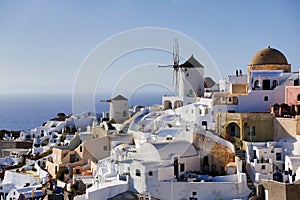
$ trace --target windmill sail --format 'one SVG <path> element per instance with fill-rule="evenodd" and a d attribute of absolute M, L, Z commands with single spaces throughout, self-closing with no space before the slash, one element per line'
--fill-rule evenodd
<path fill-rule="evenodd" d="M 178 84 L 179 80 L 178 82 L 179 74 L 178 76 L 179 70 L 179 62 L 180 58 L 179 53 L 179 48 L 178 39 L 175 39 L 175 46 L 173 46 L 173 65 L 169 65 L 157 66 L 160 67 L 166 68 L 173 67 L 173 77 L 172 82 L 174 89 L 175 93 L 178 93 Z"/>

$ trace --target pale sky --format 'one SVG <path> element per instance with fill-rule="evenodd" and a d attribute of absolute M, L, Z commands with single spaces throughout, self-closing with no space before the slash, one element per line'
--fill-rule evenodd
<path fill-rule="evenodd" d="M 300 4 L 298 0 L 290 1 L 273 0 L 267 1 L 199 1 L 195 0 L 185 1 L 181 0 L 165 1 L 136 1 L 130 0 L 108 1 L 90 1 L 68 0 L 62 1 L 58 0 L 28 1 L 0 0 L 0 93 L 72 93 L 74 83 L 78 70 L 91 51 L 104 40 L 123 31 L 136 28 L 149 27 L 158 27 L 170 29 L 180 32 L 192 38 L 208 52 L 223 76 L 235 73 L 236 68 L 245 70 L 253 54 L 269 45 L 283 52 L 292 66 L 292 71 L 297 71 L 300 67 L 300 11 Z M 131 66 L 152 63 L 172 64 L 172 54 L 168 55 L 148 52 L 149 54 L 125 57 L 123 64 L 116 62 L 115 65 L 120 64 L 116 68 L 132 64 L 132 59 L 138 59 L 138 63 Z M 164 77 L 172 79 L 172 71 L 169 76 Z M 145 63 L 141 62 L 144 57 Z M 172 51 L 172 44 L 169 49 Z M 171 42 L 175 38 L 170 38 Z"/>

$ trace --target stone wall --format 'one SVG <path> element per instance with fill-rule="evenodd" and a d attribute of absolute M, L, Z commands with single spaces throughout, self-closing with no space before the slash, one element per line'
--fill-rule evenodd
<path fill-rule="evenodd" d="M 240 138 L 236 138 L 239 140 L 246 141 L 261 142 L 266 141 L 273 140 L 274 136 L 273 119 L 275 118 L 269 113 L 261 113 L 257 112 L 259 113 L 218 113 L 218 116 L 221 120 L 220 119 L 218 123 L 216 123 L 216 130 L 221 130 L 221 135 L 224 139 L 225 138 L 226 132 L 226 128 L 227 128 L 229 124 L 234 123 L 240 128 Z M 255 127 L 255 134 L 251 135 L 248 133 L 249 127 Z"/>
<path fill-rule="evenodd" d="M 14 141 L 0 141 L 0 148 L 3 149 L 10 149 L 14 148 L 27 149 L 32 148 L 32 142 L 28 142 Z"/>
<path fill-rule="evenodd" d="M 214 141 L 210 138 L 200 134 L 195 134 L 195 139 L 193 143 L 195 147 L 199 152 L 200 150 L 201 162 L 200 171 L 203 172 L 204 162 L 204 157 L 208 156 L 208 163 L 209 169 L 207 170 L 211 173 L 214 173 L 215 175 L 224 174 L 225 172 L 225 167 L 228 163 L 236 161 L 235 160 L 235 154 L 232 150 L 225 146 L 215 141 Z M 212 172 L 212 168 L 214 168 L 215 166 L 215 170 L 216 171 Z"/>
<path fill-rule="evenodd" d="M 223 174 L 225 169 L 225 167 L 228 163 L 236 161 L 235 160 L 235 153 L 233 152 L 229 149 L 220 144 L 216 143 L 214 147 L 212 148 L 209 159 L 210 161 L 211 166 L 214 165 L 216 166 L 216 170 L 217 174 Z"/>
<path fill-rule="evenodd" d="M 13 141 L 4 141 L 0 140 L 0 151 L 1 149 L 0 155 L 3 155 L 2 149 L 28 149 L 32 148 L 32 144 L 31 142 L 27 142 Z"/>
<path fill-rule="evenodd" d="M 300 193 L 300 181 L 296 181 L 295 183 L 291 184 L 287 184 L 279 182 L 268 180 L 262 180 L 262 184 L 265 190 L 266 190 L 265 194 L 265 198 L 267 199 L 278 200 L 290 200 L 299 199 Z"/>

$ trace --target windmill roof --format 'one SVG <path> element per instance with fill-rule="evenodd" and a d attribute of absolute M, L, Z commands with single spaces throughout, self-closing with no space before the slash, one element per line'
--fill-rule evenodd
<path fill-rule="evenodd" d="M 128 99 L 121 95 L 119 95 L 115 97 L 110 100 L 128 100 Z"/>
<path fill-rule="evenodd" d="M 198 60 L 195 59 L 193 55 L 191 55 L 191 56 L 187 61 L 180 65 L 179 66 L 179 67 L 186 68 L 204 68 L 202 64 L 200 64 Z"/>

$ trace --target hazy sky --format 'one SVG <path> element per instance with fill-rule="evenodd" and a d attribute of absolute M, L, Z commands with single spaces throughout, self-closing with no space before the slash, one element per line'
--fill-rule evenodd
<path fill-rule="evenodd" d="M 76 75 L 82 63 L 89 54 L 99 43 L 112 36 L 128 29 L 147 27 L 159 27 L 171 29 L 184 33 L 192 38 L 205 48 L 217 66 L 223 76 L 234 73 L 236 68 L 245 70 L 253 54 L 257 51 L 270 45 L 282 51 L 286 56 L 294 71 L 300 69 L 300 5 L 299 1 L 279 1 L 275 0 L 269 1 L 184 1 L 177 0 L 169 1 L 134 1 L 129 0 L 109 1 L 98 1 L 56 0 L 28 1 L 0 0 L 0 93 L 71 93 Z M 153 58 L 153 62 L 172 63 L 172 55 L 161 58 Z M 156 54 L 150 53 L 145 64 L 151 61 L 151 55 L 155 56 Z M 170 80 L 173 74 L 170 72 Z M 138 54 L 140 59 L 143 55 Z"/>

